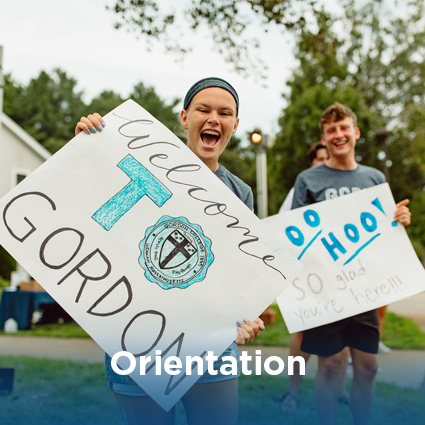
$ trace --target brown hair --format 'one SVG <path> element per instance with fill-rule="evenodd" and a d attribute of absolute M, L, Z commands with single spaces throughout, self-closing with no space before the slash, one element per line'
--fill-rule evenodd
<path fill-rule="evenodd" d="M 343 120 L 347 117 L 351 117 L 353 119 L 354 127 L 357 127 L 357 118 L 355 114 L 349 107 L 339 103 L 335 101 L 335 103 L 328 107 L 323 113 L 320 119 L 319 123 L 319 127 L 323 135 L 323 128 L 324 124 L 331 122 L 335 122 Z"/>
<path fill-rule="evenodd" d="M 317 152 L 321 149 L 325 149 L 327 152 L 327 147 L 320 142 L 316 142 L 309 148 L 308 153 L 308 157 L 310 165 L 311 165 L 316 158 L 317 154 Z"/>

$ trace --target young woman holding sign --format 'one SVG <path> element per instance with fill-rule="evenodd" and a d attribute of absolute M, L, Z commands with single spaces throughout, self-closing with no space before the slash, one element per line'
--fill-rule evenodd
<path fill-rule="evenodd" d="M 238 114 L 239 98 L 234 88 L 227 82 L 218 78 L 206 78 L 195 83 L 186 94 L 180 117 L 181 124 L 187 132 L 187 145 L 204 163 L 227 186 L 252 210 L 253 206 L 253 195 L 250 187 L 219 164 L 219 157 L 226 147 L 231 137 L 237 129 L 239 122 Z M 189 425 L 201 424 L 236 425 L 238 418 L 238 390 L 237 377 L 230 375 L 223 375 L 218 371 L 217 375 L 204 374 L 182 399 Z M 129 376 L 121 376 L 112 371 L 110 357 L 106 355 L 106 376 L 122 411 L 126 425 L 146 424 L 150 425 L 161 424 L 175 424 L 175 407 L 169 413 L 160 408 Z M 254 321 L 237 322 L 237 339 L 222 355 L 214 365 L 214 369 L 219 371 L 224 355 L 238 358 L 237 344 L 250 343 L 264 328 L 263 323 L 259 318 Z M 81 119 L 76 126 L 75 135 L 83 131 L 89 134 L 104 129 L 105 123 L 99 114 L 95 113 Z"/>

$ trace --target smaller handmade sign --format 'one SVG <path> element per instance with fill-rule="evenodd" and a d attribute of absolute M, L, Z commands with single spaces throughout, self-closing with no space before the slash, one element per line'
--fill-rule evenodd
<path fill-rule="evenodd" d="M 278 297 L 277 301 L 290 332 L 300 331 L 329 323 L 383 306 L 418 293 L 425 290 L 425 272 L 413 249 L 404 227 L 393 220 L 395 204 L 389 187 L 386 183 L 327 201 L 321 202 L 267 218 L 262 220 L 277 232 L 286 244 L 289 242 L 295 254 L 305 267 L 303 271 L 297 275 Z"/>

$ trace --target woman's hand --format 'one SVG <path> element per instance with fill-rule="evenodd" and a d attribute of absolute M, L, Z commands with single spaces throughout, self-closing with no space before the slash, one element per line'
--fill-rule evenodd
<path fill-rule="evenodd" d="M 396 210 L 394 214 L 394 220 L 405 226 L 406 226 L 410 225 L 411 221 L 411 213 L 408 207 L 407 206 L 410 200 L 406 199 L 396 204 Z"/>
<path fill-rule="evenodd" d="M 102 130 L 105 125 L 103 118 L 97 113 L 93 113 L 86 117 L 82 117 L 75 127 L 75 135 L 77 135 L 83 131 L 88 134 L 94 133 L 98 131 L 102 131 Z"/>
<path fill-rule="evenodd" d="M 263 321 L 259 317 L 255 321 L 245 320 L 236 322 L 238 326 L 237 329 L 237 337 L 234 341 L 236 344 L 241 345 L 252 342 L 259 334 L 259 332 L 265 329 Z"/>

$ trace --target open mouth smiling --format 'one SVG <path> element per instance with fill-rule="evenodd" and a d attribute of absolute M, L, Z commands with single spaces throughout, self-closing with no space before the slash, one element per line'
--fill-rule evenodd
<path fill-rule="evenodd" d="M 341 146 L 346 144 L 346 141 L 341 141 L 334 143 L 335 145 L 335 146 L 339 147 L 337 146 Z"/>
<path fill-rule="evenodd" d="M 206 130 L 201 133 L 201 138 L 203 145 L 209 148 L 213 148 L 218 142 L 220 139 L 220 134 L 218 131 L 210 130 Z"/>

